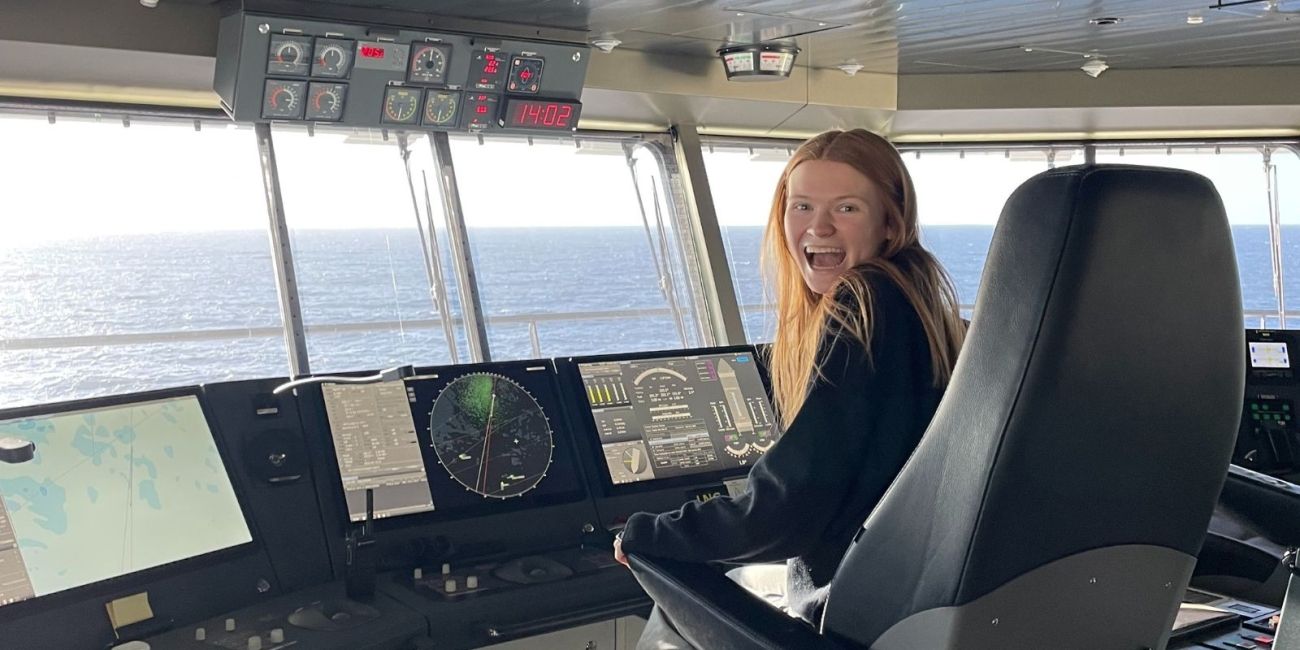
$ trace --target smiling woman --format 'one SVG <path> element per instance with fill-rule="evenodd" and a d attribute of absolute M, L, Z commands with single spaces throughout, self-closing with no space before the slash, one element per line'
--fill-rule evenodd
<path fill-rule="evenodd" d="M 851 165 L 833 160 L 809 160 L 793 168 L 788 178 L 789 196 L 785 207 L 784 228 L 789 255 L 800 262 L 800 270 L 809 289 L 818 294 L 826 294 L 845 272 L 880 255 L 886 241 L 894 236 L 885 213 L 883 202 L 875 185 Z"/>
<path fill-rule="evenodd" d="M 946 386 L 965 334 L 954 291 L 944 271 L 919 242 L 914 192 L 907 170 L 894 147 L 874 133 L 855 130 L 826 132 L 807 141 L 792 155 L 778 183 L 767 226 L 765 256 L 775 270 L 779 322 L 769 364 L 776 409 L 786 434 L 750 471 L 748 489 L 735 497 L 721 496 L 659 515 L 640 513 L 629 518 L 615 555 L 625 552 L 691 561 L 789 562 L 785 586 L 763 596 L 781 600 L 793 615 L 816 621 L 827 585 L 851 539 L 913 449 L 930 420 Z M 682 647 L 673 622 L 656 609 L 638 647 Z"/>

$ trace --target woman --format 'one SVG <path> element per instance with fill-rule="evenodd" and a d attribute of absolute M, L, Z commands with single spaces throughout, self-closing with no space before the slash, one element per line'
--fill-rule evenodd
<path fill-rule="evenodd" d="M 735 498 L 721 497 L 658 515 L 639 513 L 630 518 L 615 545 L 615 557 L 626 564 L 624 552 L 693 561 L 788 562 L 785 595 L 790 613 L 816 622 L 830 580 L 850 542 L 916 446 L 933 415 L 961 347 L 964 331 L 952 283 L 936 259 L 920 245 L 913 184 L 897 151 L 881 137 L 861 129 L 823 133 L 805 142 L 788 162 L 777 188 L 764 240 L 764 265 L 774 271 L 779 321 L 768 364 L 777 411 L 785 431 L 779 442 L 752 468 L 747 491 Z"/>

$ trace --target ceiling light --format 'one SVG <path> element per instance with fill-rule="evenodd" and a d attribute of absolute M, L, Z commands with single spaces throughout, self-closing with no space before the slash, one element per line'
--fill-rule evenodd
<path fill-rule="evenodd" d="M 139 3 L 143 6 L 147 8 L 155 8 L 159 5 L 159 0 L 139 0 Z"/>
<path fill-rule="evenodd" d="M 1104 72 L 1110 68 L 1104 60 L 1094 58 L 1085 63 L 1080 69 L 1091 77 L 1096 78 L 1100 76 Z"/>
<path fill-rule="evenodd" d="M 836 67 L 845 74 L 851 77 L 864 68 L 863 65 L 854 61 L 851 61 L 839 64 Z"/>
<path fill-rule="evenodd" d="M 591 40 L 591 45 L 604 53 L 609 53 L 619 45 L 621 44 L 621 40 L 611 37 L 602 37 Z"/>
<path fill-rule="evenodd" d="M 1186 20 L 1187 24 L 1192 25 L 1199 25 L 1204 23 L 1204 17 L 1198 12 L 1192 12 L 1187 16 Z"/>

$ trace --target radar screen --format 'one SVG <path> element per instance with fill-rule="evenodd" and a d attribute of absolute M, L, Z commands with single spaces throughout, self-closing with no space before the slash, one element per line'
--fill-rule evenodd
<path fill-rule="evenodd" d="M 479 506 L 487 507 L 507 501 L 538 504 L 582 497 L 565 426 L 558 404 L 554 370 L 549 361 L 457 366 L 431 369 L 406 380 L 407 394 L 421 440 L 429 482 L 438 510 Z"/>
<path fill-rule="evenodd" d="M 0 607 L 247 545 L 254 541 L 229 473 L 198 396 L 186 390 L 74 402 L 0 412 Z"/>
<path fill-rule="evenodd" d="M 767 393 L 751 351 L 686 356 L 630 359 L 577 360 L 577 366 L 599 439 L 610 481 L 615 485 L 724 471 L 751 465 L 777 442 L 780 434 Z"/>

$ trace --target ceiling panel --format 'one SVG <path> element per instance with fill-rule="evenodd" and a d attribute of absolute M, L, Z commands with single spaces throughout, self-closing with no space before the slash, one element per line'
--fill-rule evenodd
<path fill-rule="evenodd" d="M 1102 59 L 1115 69 L 1276 65 L 1300 65 L 1300 0 L 1265 0 L 1219 10 L 1207 8 L 1213 0 L 837 0 L 814 2 L 798 0 L 336 0 L 333 4 L 392 9 L 492 21 L 581 30 L 593 36 L 615 36 L 631 49 L 705 57 L 727 42 L 749 42 L 794 37 L 803 50 L 798 63 L 825 69 L 851 60 L 871 71 L 910 74 L 995 71 L 1069 70 L 1092 58 Z M 1091 18 L 1118 17 L 1118 24 L 1094 25 Z M 180 4 L 210 4 L 212 0 L 163 0 Z"/>

